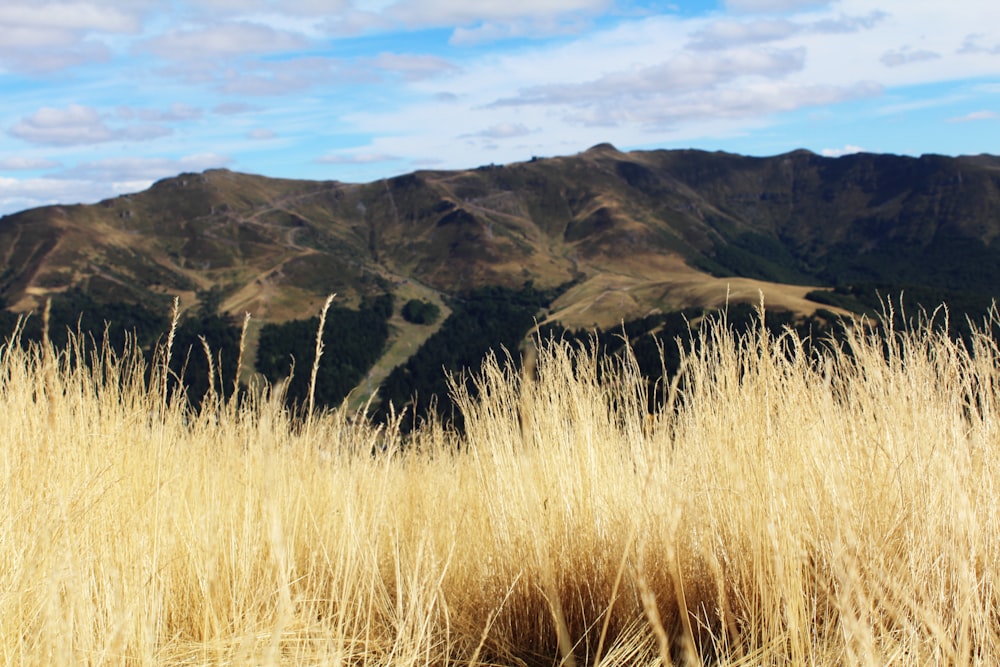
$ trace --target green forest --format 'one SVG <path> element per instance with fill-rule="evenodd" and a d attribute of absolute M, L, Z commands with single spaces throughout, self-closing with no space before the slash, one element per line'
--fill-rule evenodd
<path fill-rule="evenodd" d="M 393 311 L 393 297 L 389 293 L 381 296 L 363 301 L 359 309 L 354 310 L 341 306 L 331 306 L 326 317 L 323 335 L 323 350 L 317 374 L 314 398 L 316 407 L 338 406 L 358 384 L 383 352 L 389 335 L 388 320 Z M 286 398 L 289 405 L 302 407 L 307 403 L 310 376 L 315 356 L 316 342 L 319 320 L 319 316 L 277 324 L 265 324 L 261 331 L 255 367 L 272 384 L 290 376 L 286 391 Z"/>
<path fill-rule="evenodd" d="M 170 312 L 152 310 L 140 304 L 120 302 L 101 303 L 80 290 L 71 290 L 52 298 L 48 326 L 49 339 L 57 350 L 66 349 L 71 335 L 76 335 L 85 361 L 90 362 L 94 353 L 109 352 L 120 356 L 129 344 L 133 341 L 146 357 L 147 365 L 157 344 L 163 344 L 171 326 Z M 235 377 L 242 326 L 229 317 L 209 312 L 204 308 L 182 320 L 175 333 L 170 363 L 170 390 L 175 391 L 182 386 L 186 397 L 194 406 L 199 406 L 209 387 L 209 363 L 205 356 L 204 343 L 212 352 L 213 384 L 216 391 L 228 397 L 236 387 Z M 44 315 L 36 313 L 25 317 L 0 309 L 0 341 L 9 342 L 17 330 L 17 340 L 22 346 L 41 341 L 44 335 Z"/>
<path fill-rule="evenodd" d="M 487 287 L 465 293 L 451 303 L 452 314 L 443 322 L 441 328 L 425 342 L 408 361 L 394 369 L 382 384 L 379 391 L 381 403 L 375 415 L 377 419 L 385 419 L 394 411 L 408 410 L 408 419 L 404 420 L 404 427 L 412 427 L 433 412 L 439 417 L 461 426 L 461 415 L 456 414 L 448 394 L 447 373 L 458 374 L 464 369 L 478 370 L 487 351 L 506 349 L 518 363 L 518 347 L 534 325 L 537 314 L 557 296 L 561 288 L 553 290 L 540 290 L 527 282 L 520 290 L 497 287 Z"/>
<path fill-rule="evenodd" d="M 488 351 L 509 352 L 515 366 L 521 363 L 521 346 L 546 308 L 563 289 L 540 290 L 528 282 L 519 290 L 493 286 L 470 291 L 448 301 L 452 313 L 409 359 L 391 371 L 378 388 L 372 416 L 378 421 L 403 413 L 402 427 L 408 431 L 432 415 L 461 429 L 463 416 L 455 412 L 448 390 L 448 375 L 464 382 L 475 393 L 468 372 L 476 373 Z M 602 354 L 622 354 L 627 343 L 646 382 L 651 412 L 664 400 L 665 380 L 677 372 L 681 357 L 678 346 L 697 346 L 696 326 L 706 317 L 722 317 L 737 332 L 761 325 L 754 307 L 735 303 L 723 313 L 693 308 L 650 315 L 609 330 L 568 330 L 558 325 L 546 325 L 536 334 L 542 338 L 555 337 L 594 347 Z M 317 408 L 337 406 L 361 383 L 385 350 L 390 334 L 389 319 L 394 311 L 394 297 L 389 293 L 363 300 L 357 310 L 334 304 L 328 311 L 323 334 L 324 351 L 318 368 L 314 399 Z M 52 298 L 48 336 L 58 350 L 66 347 L 71 331 L 83 334 L 87 354 L 104 349 L 120 354 L 133 339 L 149 360 L 155 345 L 162 344 L 170 326 L 170 314 L 131 303 L 101 303 L 77 289 Z M 171 389 L 183 388 L 185 398 L 197 409 L 210 387 L 205 345 L 212 351 L 212 388 L 228 398 L 236 388 L 241 323 L 204 307 L 181 321 L 173 339 Z M 307 402 L 319 317 L 262 326 L 255 358 L 256 368 L 273 386 L 289 378 L 285 389 L 287 406 L 299 411 Z M 895 326 L 903 327 L 921 312 L 920 306 L 946 294 L 915 289 L 891 299 L 872 284 L 811 291 L 813 301 L 871 315 L 874 324 L 886 303 L 894 307 Z M 821 307 L 813 318 L 797 318 L 785 311 L 767 311 L 763 325 L 776 335 L 793 328 L 808 345 L 826 344 L 844 330 L 839 317 Z M 43 317 L 37 313 L 25 318 L 0 308 L 0 341 L 7 343 L 17 331 L 20 345 L 43 339 Z M 964 308 L 969 308 L 970 320 L 981 323 L 985 308 L 959 300 L 948 321 L 952 333 L 960 338 L 968 327 Z M 399 312 L 410 322 L 430 323 L 440 315 L 436 305 L 415 300 L 405 303 Z"/>

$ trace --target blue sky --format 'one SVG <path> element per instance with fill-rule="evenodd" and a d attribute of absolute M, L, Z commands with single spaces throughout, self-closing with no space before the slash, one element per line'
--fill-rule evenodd
<path fill-rule="evenodd" d="M 216 167 L 282 177 L 364 182 L 425 168 L 450 169 L 575 153 L 609 141 L 621 149 L 698 148 L 768 156 L 804 147 L 830 157 L 860 150 L 909 154 L 1000 154 L 1000 3 L 992 0 L 739 0 L 657 2 L 651 0 L 124 0 L 3 0 L 0 11 L 0 214 L 49 203 L 88 202 L 146 188 L 158 178 Z"/>

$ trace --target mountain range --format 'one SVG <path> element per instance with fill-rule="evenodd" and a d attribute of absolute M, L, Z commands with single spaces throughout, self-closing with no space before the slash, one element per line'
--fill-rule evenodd
<path fill-rule="evenodd" d="M 176 294 L 185 308 L 238 315 L 250 311 L 258 325 L 309 317 L 331 292 L 349 307 L 386 292 L 396 295 L 398 304 L 415 299 L 439 306 L 447 316 L 454 298 L 470 290 L 491 286 L 559 289 L 539 318 L 570 328 L 610 328 L 623 321 L 692 306 L 713 307 L 736 301 L 757 301 L 762 291 L 767 307 L 808 316 L 820 307 L 837 312 L 863 309 L 876 291 L 917 293 L 932 306 L 944 299 L 969 311 L 987 307 L 1000 286 L 1000 157 L 985 155 L 956 157 L 856 154 L 830 159 L 803 150 L 765 158 L 692 150 L 620 151 L 605 143 L 575 155 L 456 171 L 422 171 L 365 184 L 290 180 L 216 170 L 164 179 L 142 192 L 87 205 L 49 206 L 0 217 L 0 299 L 13 312 L 37 311 L 48 296 L 79 289 L 97 302 L 126 302 L 164 309 Z M 410 326 L 397 316 L 390 342 L 397 345 L 391 364 L 402 362 L 434 330 Z"/>

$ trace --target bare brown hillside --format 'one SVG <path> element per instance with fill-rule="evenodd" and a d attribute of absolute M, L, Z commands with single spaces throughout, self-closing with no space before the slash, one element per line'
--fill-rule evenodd
<path fill-rule="evenodd" d="M 866 282 L 987 293 L 1000 283 L 1000 159 L 988 156 L 965 158 L 854 155 L 832 160 L 801 151 L 765 159 L 695 151 L 620 152 L 605 143 L 577 155 L 458 171 L 424 171 L 367 184 L 282 180 L 218 170 L 166 179 L 143 192 L 88 205 L 46 207 L 0 218 L 0 296 L 16 311 L 37 308 L 46 295 L 77 286 L 99 299 L 154 303 L 178 294 L 189 308 L 213 294 L 226 312 L 250 311 L 263 321 L 280 321 L 312 312 L 331 291 L 350 301 L 410 282 L 444 295 L 483 285 L 575 284 L 554 307 L 553 316 L 573 325 L 604 324 L 666 308 L 718 304 L 728 299 L 756 299 L 760 289 L 774 306 L 809 312 L 813 306 L 802 298 L 811 286 Z"/>

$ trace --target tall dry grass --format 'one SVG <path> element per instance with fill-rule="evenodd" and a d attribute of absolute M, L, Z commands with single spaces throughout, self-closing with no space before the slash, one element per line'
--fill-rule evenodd
<path fill-rule="evenodd" d="M 982 332 L 963 347 L 924 325 L 905 332 L 853 328 L 843 344 L 809 349 L 792 333 L 776 339 L 763 329 L 738 337 L 721 326 L 702 328 L 660 414 L 648 418 L 643 383 L 634 365 L 544 340 L 533 377 L 523 377 L 500 359 L 490 359 L 477 377 L 478 396 L 456 389 L 467 429 L 461 436 L 430 423 L 407 438 L 335 410 L 294 423 L 278 395 L 261 392 L 240 403 L 213 396 L 194 414 L 168 392 L 162 354 L 150 372 L 137 354 L 88 353 L 79 341 L 67 350 L 5 345 L 0 352 L 0 660 L 17 665 L 445 665 L 664 664 L 776 665 L 997 664 L 1000 660 L 1000 526 L 998 377 L 1000 349 Z"/>

